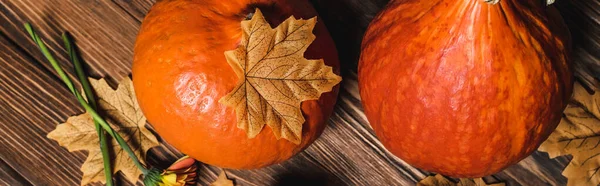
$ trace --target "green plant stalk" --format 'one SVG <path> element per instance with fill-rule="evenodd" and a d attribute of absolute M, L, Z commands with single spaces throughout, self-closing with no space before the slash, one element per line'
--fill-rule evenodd
<path fill-rule="evenodd" d="M 72 81 L 68 77 L 51 54 L 43 42 L 39 37 L 33 30 L 32 26 L 28 23 L 24 24 L 26 29 L 34 41 L 38 46 L 43 54 L 51 64 L 60 77 L 77 99 L 87 112 L 91 115 L 93 119 L 99 123 L 102 128 L 104 128 L 111 137 L 115 138 L 123 150 L 127 152 L 130 157 L 134 162 L 134 163 L 143 173 L 145 176 L 149 171 L 143 166 L 137 157 L 133 152 L 129 146 L 121 136 L 111 128 L 109 124 L 85 101 L 80 93 L 74 87 Z"/>
<path fill-rule="evenodd" d="M 86 75 L 75 49 L 72 41 L 67 33 L 63 33 L 62 36 L 66 50 L 67 50 L 71 61 L 73 64 L 77 75 L 82 86 L 88 102 L 93 109 L 97 109 L 96 101 L 92 90 L 89 82 Z M 106 186 L 113 186 L 112 177 L 112 169 L 110 163 L 110 158 L 107 141 L 107 137 L 104 131 L 98 122 L 94 120 L 94 125 L 98 134 L 100 143 L 100 147 L 103 160 L 104 172 L 106 180 Z"/>

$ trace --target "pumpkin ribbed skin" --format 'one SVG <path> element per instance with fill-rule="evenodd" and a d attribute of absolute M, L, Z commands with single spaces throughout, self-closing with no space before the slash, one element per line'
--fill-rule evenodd
<path fill-rule="evenodd" d="M 542 1 L 516 0 L 500 0 L 500 4 L 490 5 L 480 0 L 397 0 L 392 2 L 372 22 L 365 35 L 359 66 L 359 88 L 367 118 L 379 138 L 389 151 L 416 167 L 450 176 L 461 177 L 480 177 L 494 173 L 523 159 L 535 150 L 557 126 L 572 90 L 572 76 L 569 65 L 568 50 L 570 38 L 562 19 L 555 9 L 546 7 Z"/>
<path fill-rule="evenodd" d="M 148 120 L 162 138 L 182 152 L 202 162 L 226 168 L 245 169 L 257 168 L 281 162 L 288 159 L 308 146 L 322 133 L 327 119 L 332 112 L 337 96 L 337 85 L 332 92 L 324 93 L 319 100 L 305 101 L 301 105 L 306 121 L 303 125 L 301 145 L 294 144 L 284 139 L 277 140 L 267 125 L 255 138 L 249 139 L 244 130 L 237 128 L 235 110 L 219 103 L 218 100 L 234 88 L 238 79 L 226 60 L 224 52 L 236 48 L 241 38 L 240 22 L 258 6 L 273 28 L 292 15 L 298 18 L 308 19 L 318 15 L 307 1 L 279 0 L 264 0 L 252 1 L 248 0 L 230 1 L 204 0 L 176 0 L 174 1 L 159 1 L 152 8 L 143 22 L 134 48 L 133 82 L 139 104 Z M 317 38 L 310 46 L 304 55 L 309 59 L 323 58 L 326 64 L 333 67 L 334 71 L 339 74 L 339 64 L 335 47 L 324 24 L 318 22 L 313 32 Z"/>

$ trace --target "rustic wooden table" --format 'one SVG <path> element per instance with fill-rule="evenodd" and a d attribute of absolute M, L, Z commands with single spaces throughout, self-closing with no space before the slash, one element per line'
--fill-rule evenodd
<path fill-rule="evenodd" d="M 73 69 L 61 45 L 60 34 L 64 31 L 70 31 L 75 38 L 92 76 L 97 78 L 106 77 L 112 85 L 130 74 L 133 44 L 142 19 L 155 0 L 0 0 L 0 185 L 79 185 L 82 174 L 79 169 L 86 157 L 86 151 L 69 152 L 54 141 L 46 138 L 47 133 L 71 116 L 83 113 L 82 109 L 29 38 L 21 24 L 28 22 L 34 24 L 62 65 L 67 69 Z M 312 146 L 287 162 L 256 170 L 228 170 L 229 176 L 239 185 L 412 185 L 431 173 L 414 168 L 387 152 L 374 135 L 362 111 L 357 86 L 356 68 L 362 34 L 375 14 L 386 4 L 388 0 L 312 0 L 337 43 L 342 64 L 344 79 L 336 109 L 324 133 Z M 568 21 L 575 38 L 576 59 L 583 62 L 597 62 L 600 56 L 600 0 L 583 0 L 579 1 L 559 0 L 558 5 Z M 536 152 L 516 165 L 492 176 L 485 177 L 486 181 L 503 181 L 511 185 L 565 185 L 567 180 L 560 174 L 569 161 L 569 156 L 550 159 L 546 153 Z M 163 146 L 152 149 L 147 156 L 149 164 L 164 168 L 182 154 L 163 142 Z M 199 176 L 199 184 L 206 185 L 215 179 L 220 170 L 216 167 L 202 164 Z M 119 176 L 116 181 L 124 185 L 130 185 Z M 73 71 L 68 70 L 70 77 L 75 77 Z"/>

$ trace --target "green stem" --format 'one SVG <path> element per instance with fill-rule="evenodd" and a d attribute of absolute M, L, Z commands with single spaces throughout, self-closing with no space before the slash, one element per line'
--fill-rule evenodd
<path fill-rule="evenodd" d="M 38 46 L 44 55 L 51 64 L 60 77 L 70 90 L 76 97 L 79 102 L 84 108 L 92 117 L 96 121 L 100 124 L 100 126 L 106 130 L 109 135 L 116 139 L 118 143 L 124 151 L 126 151 L 137 167 L 142 171 L 144 175 L 148 173 L 148 169 L 147 169 L 142 165 L 137 157 L 133 152 L 129 146 L 121 136 L 111 128 L 109 124 L 85 101 L 80 93 L 74 88 L 73 84 L 66 74 L 58 64 L 54 57 L 52 56 L 43 42 L 39 37 L 33 30 L 32 26 L 28 22 L 24 26 L 34 41 Z"/>
<path fill-rule="evenodd" d="M 118 133 L 114 131 L 106 121 L 93 109 L 91 107 L 83 98 L 80 93 L 76 91 L 75 95 L 84 108 L 92 117 L 95 120 L 106 130 L 108 134 L 115 138 L 123 150 L 127 152 L 130 157 L 134 162 L 134 164 L 144 173 L 142 174 L 146 174 L 148 173 L 148 169 L 147 169 L 142 165 L 137 157 L 126 142 Z"/>
<path fill-rule="evenodd" d="M 72 41 L 67 33 L 63 33 L 62 37 L 64 42 L 65 47 L 68 52 L 71 61 L 74 65 L 75 70 L 80 82 L 82 86 L 88 102 L 93 109 L 97 109 L 96 101 L 92 90 L 90 84 L 84 71 L 79 57 Z M 112 177 L 112 169 L 110 163 L 110 157 L 108 149 L 107 141 L 107 137 L 104 131 L 98 122 L 94 120 L 94 125 L 97 131 L 99 137 L 100 145 L 101 152 L 103 160 L 104 172 L 106 180 L 106 186 L 113 186 Z"/>

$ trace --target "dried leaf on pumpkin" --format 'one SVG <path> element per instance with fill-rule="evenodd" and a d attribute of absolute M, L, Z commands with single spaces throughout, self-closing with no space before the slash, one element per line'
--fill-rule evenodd
<path fill-rule="evenodd" d="M 481 178 L 471 179 L 463 178 L 459 179 L 459 182 L 457 183 L 443 176 L 443 175 L 438 174 L 434 176 L 428 176 L 416 184 L 419 186 L 503 186 L 506 184 L 502 183 L 488 184 L 484 182 L 485 181 Z"/>
<path fill-rule="evenodd" d="M 572 99 L 564 112 L 564 116 L 556 129 L 549 137 L 537 150 L 548 152 L 550 158 L 570 154 L 574 157 L 564 170 L 562 174 L 568 178 L 568 185 L 590 185 L 597 186 L 600 182 L 600 146 L 600 94 L 597 93 L 593 94 L 589 93 L 581 84 L 575 82 Z"/>
<path fill-rule="evenodd" d="M 341 77 L 333 73 L 332 67 L 326 66 L 323 60 L 309 60 L 304 58 L 304 52 L 316 37 L 312 32 L 316 22 L 316 17 L 306 20 L 290 17 L 273 30 L 258 8 L 250 21 L 241 21 L 243 33 L 241 43 L 237 49 L 225 52 L 226 59 L 237 75 L 239 79 L 237 86 L 227 95 L 220 99 L 220 102 L 236 110 L 238 127 L 245 130 L 249 138 L 256 137 L 266 124 L 271 128 L 276 138 L 284 138 L 296 144 L 301 143 L 302 125 L 305 121 L 300 108 L 302 101 L 318 99 L 323 92 L 331 91 L 333 87 L 341 81 Z"/>
<path fill-rule="evenodd" d="M 137 157 L 144 163 L 144 157 L 147 150 L 151 148 L 159 145 L 157 138 L 149 130 L 145 128 L 146 120 L 140 109 L 136 99 L 131 80 L 126 77 L 119 85 L 117 90 L 113 90 L 104 79 L 97 80 L 89 78 L 90 82 L 97 96 L 98 110 L 102 114 L 108 122 L 123 138 L 131 147 Z M 105 176 L 103 172 L 103 161 L 99 145 L 99 139 L 91 115 L 86 113 L 80 115 L 69 117 L 65 123 L 58 125 L 56 129 L 50 132 L 47 137 L 56 141 L 62 146 L 67 148 L 71 152 L 83 150 L 88 151 L 88 156 L 81 168 L 83 175 L 80 185 L 84 185 L 94 182 L 98 182 L 105 183 Z M 136 182 L 142 173 L 135 165 L 126 152 L 121 149 L 117 142 L 113 139 L 112 143 L 108 143 L 112 146 L 112 152 L 111 157 L 113 168 L 113 173 L 120 171 L 124 174 L 126 179 L 134 183 Z"/>

